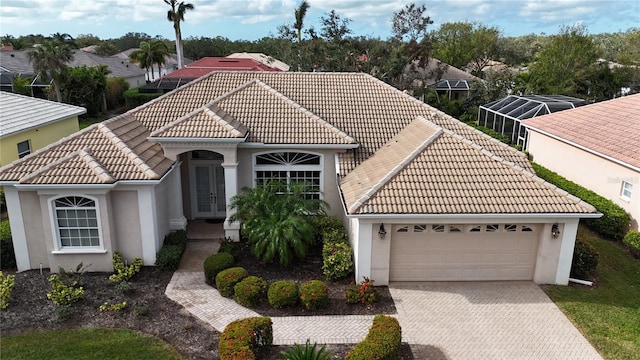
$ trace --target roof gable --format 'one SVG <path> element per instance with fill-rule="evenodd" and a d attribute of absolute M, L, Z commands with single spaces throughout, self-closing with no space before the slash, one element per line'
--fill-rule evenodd
<path fill-rule="evenodd" d="M 572 145 L 581 147 L 589 151 L 615 160 L 640 171 L 640 103 L 640 93 L 584 106 L 578 108 L 555 113 L 534 118 L 523 122 L 524 125 L 534 131 L 540 132 Z"/>

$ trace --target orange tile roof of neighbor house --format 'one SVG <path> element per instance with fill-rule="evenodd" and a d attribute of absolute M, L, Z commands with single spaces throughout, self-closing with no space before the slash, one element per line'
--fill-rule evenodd
<path fill-rule="evenodd" d="M 595 209 L 536 177 L 524 154 L 407 95 L 367 74 L 351 73 L 248 72 L 215 72 L 124 114 L 88 128 L 0 169 L 0 182 L 18 182 L 24 184 L 112 184 L 120 181 L 153 180 L 161 178 L 175 162 L 166 158 L 159 142 L 163 138 L 193 139 L 216 138 L 222 141 L 239 141 L 241 147 L 247 143 L 321 147 L 338 150 L 341 191 L 350 214 L 381 214 L 540 213 L 593 213 Z"/>
<path fill-rule="evenodd" d="M 559 112 L 538 117 L 523 121 L 523 125 L 534 131 L 540 132 L 599 155 L 611 158 L 640 170 L 640 94 L 635 94 Z"/>

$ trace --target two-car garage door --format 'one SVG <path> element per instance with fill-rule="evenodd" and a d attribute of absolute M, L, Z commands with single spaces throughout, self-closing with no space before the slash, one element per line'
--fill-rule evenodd
<path fill-rule="evenodd" d="M 394 225 L 391 238 L 390 281 L 467 281 L 490 280 L 533 280 L 539 240 L 539 231 L 535 225 L 513 224 L 453 225 L 443 224 L 405 224 Z"/>

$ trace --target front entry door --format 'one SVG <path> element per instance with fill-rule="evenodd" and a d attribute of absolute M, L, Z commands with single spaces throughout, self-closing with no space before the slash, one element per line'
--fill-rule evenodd
<path fill-rule="evenodd" d="M 220 162 L 199 161 L 192 165 L 190 173 L 191 185 L 191 194 L 192 216 L 195 218 L 225 218 L 226 214 L 225 183 L 224 170 Z"/>

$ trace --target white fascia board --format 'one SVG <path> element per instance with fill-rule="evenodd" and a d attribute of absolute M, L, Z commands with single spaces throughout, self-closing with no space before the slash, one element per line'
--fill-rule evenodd
<path fill-rule="evenodd" d="M 521 124 L 531 131 L 537 132 L 567 144 L 578 148 L 582 150 L 595 155 L 603 158 L 617 164 L 635 171 L 640 172 L 640 167 L 637 167 L 609 156 L 593 150 L 589 148 L 548 132 L 539 129 L 528 125 L 524 123 Z"/>
<path fill-rule="evenodd" d="M 17 183 L 13 185 L 16 189 L 33 190 L 45 190 L 43 191 L 50 190 L 54 191 L 61 190 L 68 190 L 77 191 L 80 189 L 103 190 L 108 190 L 113 189 L 116 185 L 115 183 L 107 184 L 35 184 L 21 184 Z"/>
<path fill-rule="evenodd" d="M 272 149 L 270 148 L 279 149 L 324 149 L 328 150 L 345 149 L 354 149 L 359 147 L 359 144 L 275 144 L 253 143 L 243 143 L 238 145 L 238 148 L 261 148 Z"/>
<path fill-rule="evenodd" d="M 599 218 L 604 214 L 598 213 L 537 213 L 533 214 L 525 213 L 515 213 L 513 214 L 347 214 L 347 217 L 351 218 L 374 219 L 383 219 L 387 220 L 398 219 L 460 219 L 481 219 L 483 220 L 502 219 L 527 218 L 532 219 L 565 218 L 569 219 L 582 218 Z"/>

